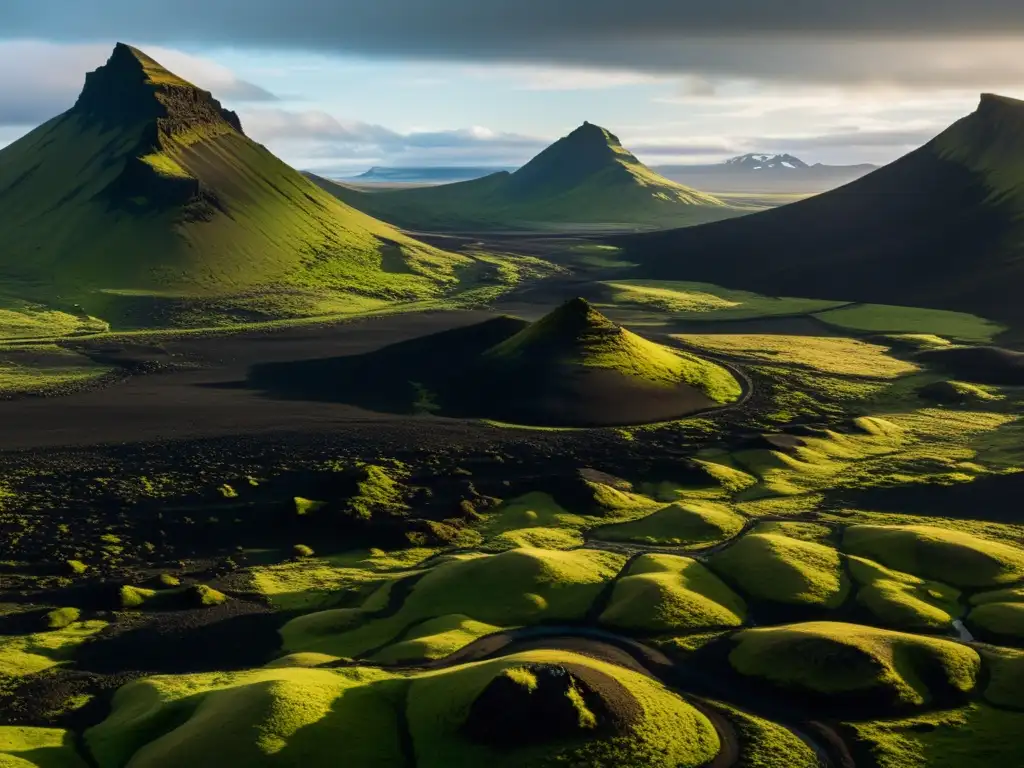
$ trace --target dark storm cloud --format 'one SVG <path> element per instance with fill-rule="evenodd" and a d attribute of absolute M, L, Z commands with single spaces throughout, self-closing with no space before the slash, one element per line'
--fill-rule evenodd
<path fill-rule="evenodd" d="M 485 51 L 492 45 L 527 48 L 536 40 L 607 40 L 648 36 L 745 35 L 749 33 L 928 36 L 1024 31 L 1024 5 L 1017 0 L 867 0 L 847 0 L 716 0 L 635 0 L 625 3 L 620 0 L 350 0 L 178 0 L 172 5 L 125 0 L 95 0 L 84 7 L 79 0 L 5 0 L 0 11 L 0 28 L 16 36 L 53 36 L 75 39 L 83 35 L 108 37 L 114 29 L 142 37 L 244 43 L 400 50 L 404 47 Z"/>
<path fill-rule="evenodd" d="M 962 39 L 986 35 L 1012 36 L 1024 34 L 1024 4 L 1018 0 L 777 0 L 632 0 L 374 0 L 177 0 L 169 12 L 167 4 L 122 0 L 96 0 L 85 7 L 77 0 L 5 0 L 0 6 L 0 35 L 63 40 L 148 40 L 170 44 L 190 43 L 304 49 L 361 54 L 465 60 L 527 61 L 668 71 L 810 79 L 863 79 L 893 71 L 924 78 L 931 69 L 946 77 L 981 68 L 980 76 L 999 77 L 1005 68 L 947 55 L 922 61 L 918 52 L 873 51 L 839 41 Z"/>

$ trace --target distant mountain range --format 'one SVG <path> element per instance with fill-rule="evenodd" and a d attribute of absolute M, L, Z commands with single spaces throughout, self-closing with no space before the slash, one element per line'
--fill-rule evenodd
<path fill-rule="evenodd" d="M 822 192 L 852 181 L 874 170 L 879 166 L 868 164 L 834 166 L 819 164 L 810 165 L 791 154 L 757 154 L 751 153 L 732 158 L 721 163 L 705 165 L 651 165 L 650 170 L 672 181 L 699 189 L 725 194 L 733 193 L 784 192 L 803 194 Z M 360 175 L 342 180 L 357 185 L 436 185 L 477 179 L 500 172 L 514 172 L 514 167 L 438 167 L 374 167 Z"/>
<path fill-rule="evenodd" d="M 74 107 L 0 151 L 0 231 L 5 234 L 0 256 L 0 293 L 49 304 L 59 298 L 105 319 L 143 325 L 177 311 L 183 303 L 201 301 L 222 322 L 235 311 L 248 320 L 265 315 L 316 313 L 328 294 L 333 307 L 344 305 L 346 295 L 359 304 L 428 296 L 449 288 L 457 267 L 471 260 L 434 249 L 337 201 L 245 135 L 239 119 L 208 93 L 179 78 L 139 50 L 119 43 L 106 64 L 89 75 Z"/>
<path fill-rule="evenodd" d="M 311 175 L 311 179 L 349 205 L 388 222 L 408 229 L 427 230 L 537 229 L 597 226 L 608 228 L 650 228 L 685 225 L 723 219 L 750 211 L 746 208 L 735 207 L 714 196 L 659 176 L 623 147 L 616 135 L 601 127 L 586 122 L 513 173 L 499 172 L 474 180 L 438 186 L 399 190 L 367 191 Z"/>
<path fill-rule="evenodd" d="M 364 173 L 349 179 L 354 182 L 361 183 L 435 184 L 443 184 L 476 179 L 496 173 L 515 171 L 515 166 L 490 166 L 470 167 L 454 166 L 450 167 L 373 167 Z"/>
<path fill-rule="evenodd" d="M 932 307 L 966 311 L 1012 322 L 1024 320 L 1024 137 L 1024 102 L 994 95 L 983 95 L 978 109 L 917 150 L 841 188 L 796 203 L 734 221 L 622 239 L 626 259 L 641 263 L 637 276 L 662 279 L 702 280 L 772 294 Z"/>
<path fill-rule="evenodd" d="M 676 165 L 656 166 L 656 170 L 668 178 L 719 194 L 740 193 L 770 193 L 815 194 L 839 187 L 876 170 L 878 166 L 867 164 L 838 166 L 819 164 L 811 165 L 790 154 L 745 154 L 717 164 L 703 165 Z"/>

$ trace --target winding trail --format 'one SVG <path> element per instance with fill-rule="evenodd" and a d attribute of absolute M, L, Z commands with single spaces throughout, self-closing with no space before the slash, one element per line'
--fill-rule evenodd
<path fill-rule="evenodd" d="M 681 694 L 685 701 L 706 716 L 718 734 L 722 746 L 716 758 L 701 768 L 734 768 L 741 757 L 741 745 L 736 729 L 729 719 L 700 696 L 689 691 L 693 688 L 718 693 L 723 687 L 711 673 L 675 663 L 661 651 L 636 640 L 596 627 L 565 625 L 537 625 L 503 631 L 482 637 L 447 656 L 416 664 L 402 663 L 389 664 L 359 660 L 341 660 L 325 663 L 322 668 L 372 667 L 405 672 L 435 671 L 532 650 L 553 649 L 570 651 L 611 663 L 654 679 Z M 824 768 L 855 768 L 845 744 L 834 730 L 823 724 L 811 721 L 803 723 L 803 729 L 772 719 L 814 750 Z M 727 700 L 728 691 L 722 689 L 720 699 Z"/>

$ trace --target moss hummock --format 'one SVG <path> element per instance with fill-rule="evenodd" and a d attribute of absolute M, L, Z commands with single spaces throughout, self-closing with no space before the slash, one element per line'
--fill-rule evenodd
<path fill-rule="evenodd" d="M 635 630 L 666 632 L 695 630 L 704 628 L 741 626 L 746 616 L 746 607 L 742 599 L 701 563 L 690 558 L 652 554 L 639 557 L 616 583 L 609 605 L 600 617 L 601 624 Z"/>
<path fill-rule="evenodd" d="M 873 696 L 876 702 L 894 705 L 924 705 L 938 695 L 963 694 L 975 688 L 982 661 L 973 648 L 950 641 L 850 624 L 830 622 L 811 623 L 745 630 L 736 636 L 736 645 L 729 658 L 733 667 L 742 674 L 763 679 L 788 690 L 836 696 Z"/>
<path fill-rule="evenodd" d="M 643 518 L 630 522 L 601 527 L 593 532 L 595 538 L 608 541 L 621 541 L 652 545 L 684 546 L 699 549 L 715 545 L 732 537 L 741 531 L 746 519 L 726 506 L 709 502 L 692 502 L 671 504 Z"/>
<path fill-rule="evenodd" d="M 869 558 L 896 570 L 962 587 L 992 587 L 1024 579 L 1024 550 L 957 530 L 923 525 L 893 526 L 861 525 L 848 528 L 843 536 L 843 549 L 847 552 Z"/>
<path fill-rule="evenodd" d="M 832 547 L 809 541 L 804 541 L 775 534 L 748 534 L 726 549 L 713 555 L 708 562 L 709 568 L 718 573 L 752 599 L 787 604 L 835 608 L 842 604 L 851 588 L 849 582 L 842 570 L 839 552 Z"/>

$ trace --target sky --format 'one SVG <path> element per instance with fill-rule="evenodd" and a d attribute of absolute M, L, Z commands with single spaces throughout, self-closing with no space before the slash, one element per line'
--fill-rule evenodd
<path fill-rule="evenodd" d="M 137 46 L 176 73 L 209 90 L 240 115 L 246 133 L 297 167 L 344 177 L 374 166 L 517 166 L 586 120 L 610 129 L 647 164 L 702 164 L 749 152 L 790 152 L 811 163 L 887 163 L 921 144 L 976 107 L 980 92 L 1024 98 L 1024 4 L 1017 0 L 720 0 L 291 0 L 89 0 L 1 0 L 0 5 L 0 147 L 72 105 L 88 71 L 102 65 L 117 40 Z"/>

